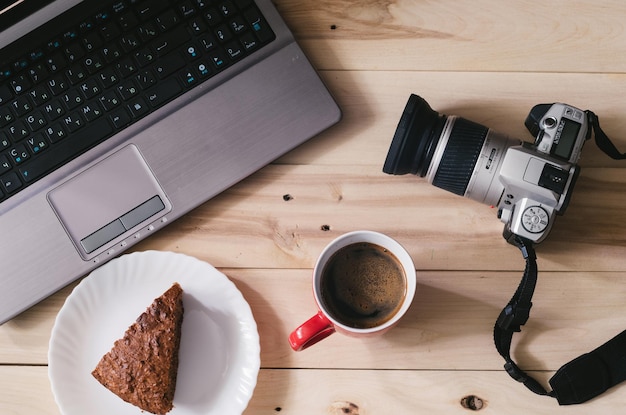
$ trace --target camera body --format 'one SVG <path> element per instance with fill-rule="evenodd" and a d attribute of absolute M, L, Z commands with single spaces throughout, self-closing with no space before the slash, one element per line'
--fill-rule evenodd
<path fill-rule="evenodd" d="M 499 179 L 504 188 L 503 193 L 498 205 L 498 216 L 505 225 L 504 235 L 507 240 L 511 233 L 536 243 L 541 242 L 550 231 L 556 214 L 563 214 L 569 202 L 575 182 L 580 170 L 577 164 L 583 145 L 589 136 L 588 121 L 584 111 L 562 103 L 540 104 L 532 109 L 525 123 L 527 128 L 535 137 L 535 144 L 524 143 L 507 149 L 499 174 Z"/>
<path fill-rule="evenodd" d="M 569 202 L 580 169 L 577 164 L 585 141 L 590 137 L 587 115 L 584 111 L 562 103 L 542 104 L 533 107 L 524 123 L 535 139 L 534 143 L 522 142 L 460 117 L 442 115 L 431 109 L 421 97 L 411 95 L 392 141 L 383 171 L 390 174 L 404 174 L 411 173 L 428 179 L 433 185 L 491 206 L 498 206 L 498 217 L 505 225 L 503 235 L 509 242 L 516 236 L 538 244 L 548 235 L 557 214 L 563 214 Z"/>

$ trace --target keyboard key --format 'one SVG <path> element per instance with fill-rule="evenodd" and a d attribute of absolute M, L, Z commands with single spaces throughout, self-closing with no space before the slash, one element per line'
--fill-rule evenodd
<path fill-rule="evenodd" d="M 100 103 L 106 111 L 110 111 L 117 107 L 121 102 L 120 98 L 117 95 L 114 91 L 108 91 L 102 96 L 98 99 Z"/>
<path fill-rule="evenodd" d="M 240 16 L 236 16 L 236 17 L 231 20 L 230 19 L 229 25 L 232 31 L 237 35 L 245 31 L 247 28 L 246 22 Z"/>
<path fill-rule="evenodd" d="M 31 111 L 33 107 L 28 97 L 26 96 L 19 97 L 11 103 L 11 106 L 17 115 L 19 117 Z"/>
<path fill-rule="evenodd" d="M 110 63 L 115 61 L 124 55 L 121 49 L 117 44 L 113 43 L 106 46 L 100 51 L 104 58 L 107 63 Z"/>
<path fill-rule="evenodd" d="M 79 91 L 73 89 L 62 95 L 61 99 L 64 104 L 68 110 L 72 110 L 85 102 L 85 100 Z"/>
<path fill-rule="evenodd" d="M 9 194 L 14 192 L 21 188 L 22 184 L 19 179 L 17 174 L 14 172 L 12 172 L 7 174 L 0 177 L 0 183 L 4 191 Z"/>
<path fill-rule="evenodd" d="M 44 106 L 43 109 L 46 114 L 50 120 L 54 120 L 64 114 L 65 112 L 64 108 L 60 101 L 57 99 Z"/>
<path fill-rule="evenodd" d="M 25 118 L 27 124 L 31 131 L 37 131 L 42 128 L 47 124 L 47 120 L 41 111 L 37 110 L 32 113 Z"/>
<path fill-rule="evenodd" d="M 112 113 L 110 116 L 110 119 L 116 129 L 119 129 L 123 127 L 131 122 L 131 118 L 130 117 L 124 108 L 120 108 Z"/>
<path fill-rule="evenodd" d="M 172 98 L 182 91 L 181 87 L 175 79 L 170 78 L 169 80 L 159 83 L 153 88 L 147 92 L 147 97 L 150 104 L 153 108 L 158 107 Z"/>
<path fill-rule="evenodd" d="M 128 10 L 128 8 L 125 2 L 123 1 L 118 1 L 112 5 L 113 12 L 118 14 L 121 13 L 122 13 Z"/>
<path fill-rule="evenodd" d="M 83 65 L 86 69 L 89 74 L 92 75 L 96 73 L 102 69 L 105 65 L 105 60 L 98 54 L 92 54 L 83 60 Z"/>
<path fill-rule="evenodd" d="M 80 108 L 80 112 L 87 122 L 91 122 L 103 115 L 103 112 L 96 102 L 92 102 L 94 103 L 89 103 Z"/>
<path fill-rule="evenodd" d="M 147 70 L 140 72 L 135 78 L 143 90 L 147 89 L 155 84 L 156 84 L 157 80 L 151 70 Z"/>
<path fill-rule="evenodd" d="M 28 69 L 28 73 L 33 84 L 36 84 L 40 82 L 47 77 L 48 73 L 48 72 L 44 64 L 39 64 Z"/>
<path fill-rule="evenodd" d="M 214 35 L 210 34 L 211 33 L 207 33 L 200 36 L 199 39 L 200 44 L 203 48 L 205 52 L 213 49 L 217 47 L 217 41 Z"/>
<path fill-rule="evenodd" d="M 240 40 L 246 51 L 251 51 L 255 49 L 259 46 L 259 43 L 251 32 L 245 32 L 240 38 Z"/>
<path fill-rule="evenodd" d="M 7 135 L 4 132 L 0 131 L 0 151 L 6 150 L 11 144 L 10 140 L 9 140 Z M 0 168 L 1 170 L 1 165 Z"/>
<path fill-rule="evenodd" d="M 121 32 L 119 28 L 115 22 L 110 22 L 100 27 L 100 33 L 104 41 L 104 42 L 108 42 L 115 38 L 121 34 Z"/>
<path fill-rule="evenodd" d="M 101 93 L 102 89 L 98 83 L 97 79 L 91 78 L 79 85 L 80 92 L 82 92 L 86 99 L 90 99 Z"/>
<path fill-rule="evenodd" d="M 164 56 L 175 50 L 190 39 L 190 36 L 185 27 L 180 27 L 174 30 L 173 30 L 153 43 L 152 47 L 157 56 L 160 57 Z"/>
<path fill-rule="evenodd" d="M 197 10 L 194 7 L 191 1 L 186 1 L 179 5 L 179 11 L 181 15 L 185 18 L 188 18 L 196 14 Z"/>
<path fill-rule="evenodd" d="M 152 0 L 141 3 L 140 8 L 137 12 L 140 19 L 144 20 L 148 20 L 154 17 L 167 8 L 169 4 L 167 0 Z"/>
<path fill-rule="evenodd" d="M 225 17 L 229 17 L 235 13 L 236 13 L 236 10 L 234 4 L 230 1 L 226 0 L 228 1 L 223 1 L 219 6 L 219 10 L 222 14 Z"/>
<path fill-rule="evenodd" d="M 47 81 L 47 84 L 51 91 L 52 91 L 53 95 L 58 95 L 60 94 L 69 88 L 69 85 L 62 76 L 56 76 L 51 79 Z"/>
<path fill-rule="evenodd" d="M 161 30 L 161 31 L 165 32 L 171 29 L 176 26 L 179 21 L 179 17 L 174 10 L 170 10 L 157 17 L 156 21 L 157 25 Z"/>
<path fill-rule="evenodd" d="M 233 36 L 228 26 L 229 25 L 223 24 L 216 28 L 214 32 L 217 38 L 220 42 L 224 43 L 232 39 L 234 37 Z"/>
<path fill-rule="evenodd" d="M 223 18 L 222 14 L 217 11 L 217 9 L 213 8 L 209 8 L 209 9 L 205 11 L 204 16 L 206 22 L 211 26 L 215 26 L 220 23 L 222 22 Z"/>
<path fill-rule="evenodd" d="M 35 106 L 39 106 L 43 104 L 49 100 L 51 96 L 48 90 L 44 85 L 40 85 L 33 89 L 29 93 L 35 105 Z"/>
<path fill-rule="evenodd" d="M 67 62 L 61 53 L 60 52 L 54 54 L 46 59 L 46 64 L 48 68 L 49 72 L 55 73 L 60 71 L 60 70 L 66 66 Z"/>
<path fill-rule="evenodd" d="M 14 93 L 19 95 L 25 93 L 30 88 L 31 84 L 30 80 L 29 80 L 25 74 L 23 74 L 11 80 L 10 83 Z"/>
<path fill-rule="evenodd" d="M 131 58 L 126 58 L 118 62 L 116 66 L 118 70 L 122 77 L 127 77 L 131 75 L 137 71 L 138 69 L 137 65 L 135 64 Z"/>
<path fill-rule="evenodd" d="M 129 103 L 128 108 L 133 118 L 140 118 L 145 115 L 149 112 L 149 107 L 142 98 L 137 98 Z"/>
<path fill-rule="evenodd" d="M 132 12 L 129 12 L 122 15 L 118 18 L 118 23 L 122 30 L 124 31 L 128 31 L 138 24 L 139 22 L 138 20 Z"/>
<path fill-rule="evenodd" d="M 27 161 L 30 157 L 30 155 L 24 144 L 18 144 L 10 149 L 8 152 L 8 156 L 13 164 L 18 165 L 23 163 Z"/>
<path fill-rule="evenodd" d="M 154 67 L 155 72 L 160 79 L 163 79 L 167 77 L 180 69 L 185 65 L 185 61 L 179 53 L 173 53 L 161 59 Z"/>
<path fill-rule="evenodd" d="M 204 61 L 200 61 L 200 62 L 196 64 L 196 70 L 200 78 L 203 79 L 211 75 L 211 70 L 208 64 Z"/>
<path fill-rule="evenodd" d="M 188 70 L 184 70 L 183 72 L 182 70 L 179 76 L 185 87 L 190 87 L 198 83 L 198 78 L 195 72 L 195 71 Z"/>
<path fill-rule="evenodd" d="M 30 151 L 34 155 L 36 155 L 42 151 L 48 148 L 48 144 L 43 135 L 44 134 L 39 134 L 35 136 L 27 139 L 26 143 Z"/>
<path fill-rule="evenodd" d="M 75 85 L 83 81 L 87 78 L 88 74 L 87 73 L 83 68 L 82 66 L 78 65 L 74 65 L 74 66 L 66 70 L 66 75 L 72 85 Z"/>
<path fill-rule="evenodd" d="M 211 61 L 213 64 L 214 68 L 220 70 L 226 67 L 228 62 L 227 61 L 224 53 L 220 50 L 216 50 L 209 53 L 209 57 Z"/>
<path fill-rule="evenodd" d="M 244 54 L 243 46 L 237 41 L 233 41 L 224 46 L 226 50 L 226 51 L 231 59 L 232 60 L 234 61 L 240 59 Z"/>
<path fill-rule="evenodd" d="M 262 43 L 268 42 L 274 38 L 274 34 L 273 33 L 259 11 L 254 8 L 250 8 L 244 12 L 244 17 L 251 27 L 253 31 L 257 36 Z"/>
<path fill-rule="evenodd" d="M 144 67 L 155 61 L 156 57 L 156 56 L 152 51 L 152 50 L 148 48 L 144 48 L 135 53 L 135 57 L 140 67 Z"/>
<path fill-rule="evenodd" d="M 123 49 L 127 52 L 129 52 L 137 48 L 141 45 L 141 42 L 138 37 L 133 34 L 128 34 L 121 38 L 120 43 L 121 44 Z"/>
<path fill-rule="evenodd" d="M 118 94 L 124 100 L 128 100 L 135 96 L 140 92 L 133 80 L 128 80 L 122 84 L 117 87 Z"/>
<path fill-rule="evenodd" d="M 88 53 L 94 52 L 102 46 L 103 42 L 102 38 L 100 36 L 98 32 L 92 32 L 85 35 L 81 40 L 84 47 Z"/>
<path fill-rule="evenodd" d="M 102 84 L 105 89 L 110 87 L 118 83 L 119 82 L 119 78 L 118 76 L 113 69 L 114 68 L 108 68 L 104 70 L 98 75 L 98 78 Z"/>
<path fill-rule="evenodd" d="M 157 37 L 159 32 L 155 24 L 151 22 L 148 22 L 141 25 L 137 30 L 137 32 L 142 42 L 147 42 Z"/>
<path fill-rule="evenodd" d="M 78 42 L 75 42 L 65 47 L 63 50 L 68 61 L 71 62 L 76 62 L 85 55 L 85 51 L 84 50 Z"/>
<path fill-rule="evenodd" d="M 200 18 L 198 17 L 193 19 L 189 21 L 189 26 L 194 34 L 199 34 L 204 32 L 208 29 L 208 25 Z"/>
<path fill-rule="evenodd" d="M 15 121 L 15 118 L 9 107 L 0 107 L 0 127 L 3 127 Z"/>
<path fill-rule="evenodd" d="M 85 123 L 79 112 L 74 112 L 67 115 L 62 120 L 64 125 L 70 133 L 72 133 L 83 127 Z"/>
<path fill-rule="evenodd" d="M 46 128 L 45 132 L 48 138 L 52 143 L 56 143 L 62 140 L 67 137 L 67 133 L 60 122 L 58 122 Z"/>
<path fill-rule="evenodd" d="M 10 89 L 9 86 L 5 85 L 0 85 L 0 105 L 1 105 L 9 101 L 13 98 L 13 94 Z"/>
<path fill-rule="evenodd" d="M 0 155 L 0 174 L 5 173 L 11 170 L 12 166 L 12 165 L 6 155 Z"/>
<path fill-rule="evenodd" d="M 27 127 L 20 121 L 19 121 L 7 128 L 7 132 L 13 142 L 18 142 L 25 138 L 29 135 L 29 131 Z"/>

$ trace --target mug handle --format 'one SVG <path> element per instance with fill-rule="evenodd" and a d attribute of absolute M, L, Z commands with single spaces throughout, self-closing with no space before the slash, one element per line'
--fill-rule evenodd
<path fill-rule="evenodd" d="M 293 350 L 297 351 L 301 351 L 313 345 L 329 336 L 335 332 L 335 328 L 328 318 L 319 310 L 318 313 L 305 322 L 292 332 L 289 337 L 290 344 Z"/>

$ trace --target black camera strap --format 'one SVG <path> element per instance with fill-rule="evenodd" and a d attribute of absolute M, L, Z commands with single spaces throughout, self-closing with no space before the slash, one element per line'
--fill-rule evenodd
<path fill-rule="evenodd" d="M 610 388 L 626 380 L 626 330 L 600 347 L 573 360 L 561 367 L 549 381 L 552 391 L 548 392 L 540 383 L 518 367 L 511 357 L 510 352 L 513 334 L 521 331 L 521 326 L 527 322 L 532 304 L 532 300 L 537 280 L 538 271 L 535 252 L 531 242 L 514 235 L 510 235 L 509 241 L 520 249 L 526 262 L 526 267 L 521 281 L 514 295 L 507 305 L 500 314 L 494 328 L 494 342 L 499 353 L 505 360 L 504 368 L 511 377 L 524 385 L 533 392 L 537 394 L 550 396 L 556 398 L 560 405 L 566 405 L 583 403 L 601 394 Z"/>
<path fill-rule="evenodd" d="M 621 153 L 614 145 L 600 127 L 599 122 L 599 118 L 593 111 L 588 110 L 584 112 L 586 112 L 589 123 L 593 128 L 596 142 L 597 146 L 610 157 L 616 160 L 621 160 L 626 159 L 626 153 Z"/>

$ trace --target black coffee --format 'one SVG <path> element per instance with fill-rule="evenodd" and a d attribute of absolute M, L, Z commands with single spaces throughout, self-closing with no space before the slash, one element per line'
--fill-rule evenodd
<path fill-rule="evenodd" d="M 331 256 L 323 271 L 320 284 L 322 301 L 332 317 L 343 324 L 355 328 L 370 328 L 383 324 L 395 315 L 401 306 L 406 294 L 406 277 L 402 266 L 397 258 L 389 251 L 382 247 L 371 243 L 363 242 L 349 245 L 340 249 Z"/>

